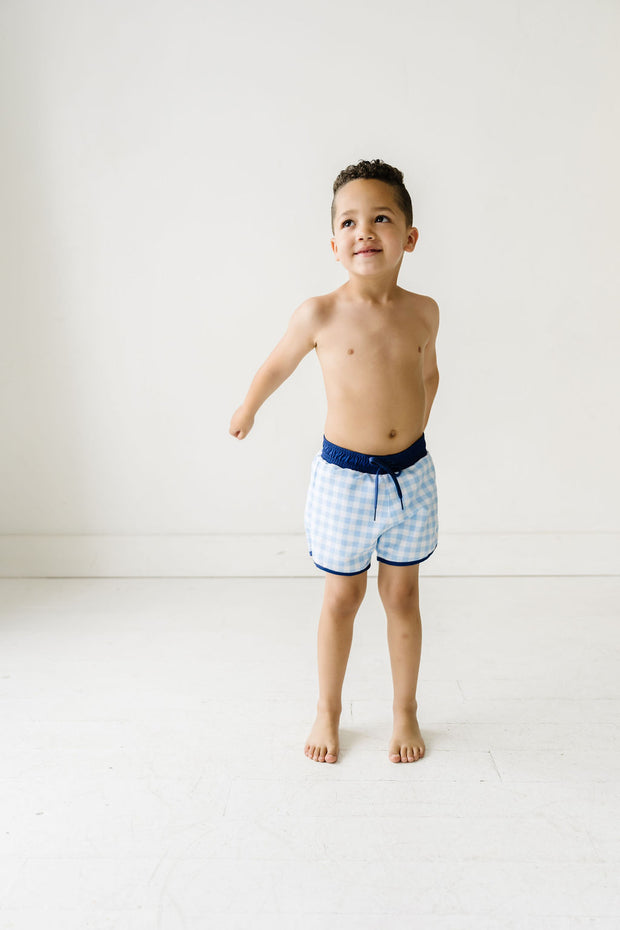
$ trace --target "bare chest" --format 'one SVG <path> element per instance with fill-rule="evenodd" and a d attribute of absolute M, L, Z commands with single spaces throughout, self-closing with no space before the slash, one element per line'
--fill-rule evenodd
<path fill-rule="evenodd" d="M 385 371 L 415 368 L 417 364 L 422 365 L 425 346 L 428 340 L 428 334 L 422 324 L 414 320 L 397 320 L 353 325 L 341 325 L 330 327 L 317 342 L 317 352 L 323 365 L 339 367 L 345 365 L 351 369 L 379 367 Z"/>

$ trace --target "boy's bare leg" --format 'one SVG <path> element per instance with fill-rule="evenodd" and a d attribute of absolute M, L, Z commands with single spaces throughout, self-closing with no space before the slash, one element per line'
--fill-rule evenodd
<path fill-rule="evenodd" d="M 417 761 L 424 756 L 425 746 L 418 726 L 416 692 L 421 653 L 422 629 L 419 607 L 418 580 L 419 565 L 403 566 L 393 566 L 380 562 L 378 582 L 379 592 L 387 615 L 387 631 L 394 690 L 393 710 L 394 716 L 394 727 L 388 750 L 389 759 L 393 762 L 408 762 Z"/>
<path fill-rule="evenodd" d="M 305 755 L 315 761 L 333 763 L 337 761 L 339 751 L 338 728 L 342 706 L 341 697 L 343 682 L 351 646 L 354 620 L 366 590 L 367 576 L 366 572 L 350 576 L 326 574 L 324 595 L 318 630 L 318 663 L 319 697 L 317 707 L 317 717 L 305 745 Z"/>

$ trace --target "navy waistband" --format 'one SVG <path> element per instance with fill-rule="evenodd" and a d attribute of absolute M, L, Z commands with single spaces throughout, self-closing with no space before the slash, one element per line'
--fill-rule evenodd
<path fill-rule="evenodd" d="M 328 462 L 338 466 L 376 475 L 375 480 L 374 507 L 374 521 L 376 518 L 380 475 L 385 474 L 391 477 L 396 490 L 403 510 L 404 506 L 402 491 L 397 478 L 403 469 L 409 467 L 427 455 L 427 451 L 424 434 L 410 446 L 401 452 L 380 456 L 372 456 L 354 451 L 335 445 L 324 437 L 323 441 L 322 458 Z"/>
<path fill-rule="evenodd" d="M 423 433 L 411 446 L 401 452 L 378 456 L 373 456 L 346 449 L 332 443 L 324 437 L 323 439 L 322 458 L 331 463 L 341 467 L 374 474 L 381 465 L 387 466 L 390 471 L 400 471 L 414 464 L 427 454 L 425 438 Z"/>

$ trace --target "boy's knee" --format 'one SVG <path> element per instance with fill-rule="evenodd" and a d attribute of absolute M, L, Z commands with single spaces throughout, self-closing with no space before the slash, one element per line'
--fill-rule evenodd
<path fill-rule="evenodd" d="M 417 579 L 404 579 L 400 581 L 395 579 L 391 579 L 387 582 L 379 583 L 379 593 L 385 609 L 389 611 L 408 611 L 418 607 L 419 593 L 419 589 Z"/>
<path fill-rule="evenodd" d="M 365 573 L 355 576 L 330 576 L 325 591 L 325 602 L 330 612 L 342 615 L 354 614 L 358 609 L 365 595 L 367 579 Z"/>

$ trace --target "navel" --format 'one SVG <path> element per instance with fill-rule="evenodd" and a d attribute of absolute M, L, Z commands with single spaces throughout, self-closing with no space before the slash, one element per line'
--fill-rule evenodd
<path fill-rule="evenodd" d="M 421 346 L 418 346 L 418 351 L 420 354 L 422 350 Z"/>
<path fill-rule="evenodd" d="M 349 348 L 347 351 L 347 354 L 350 355 L 354 354 L 354 350 L 353 348 Z"/>
<path fill-rule="evenodd" d="M 390 432 L 390 438 L 394 438 L 397 434 L 397 431 L 393 429 Z"/>

